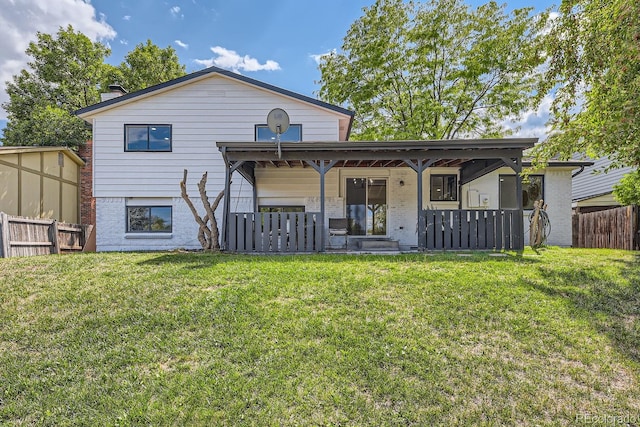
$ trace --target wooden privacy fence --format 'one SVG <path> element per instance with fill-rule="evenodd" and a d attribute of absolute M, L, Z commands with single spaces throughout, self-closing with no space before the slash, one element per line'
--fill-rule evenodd
<path fill-rule="evenodd" d="M 423 219 L 426 223 L 426 241 L 422 246 L 428 250 L 452 249 L 467 250 L 517 250 L 522 249 L 522 213 L 518 210 L 505 210 L 423 210 Z"/>
<path fill-rule="evenodd" d="M 228 217 L 227 240 L 228 244 L 227 250 L 234 252 L 317 252 L 321 250 L 321 243 L 322 223 L 319 213 L 309 212 L 299 212 L 265 213 L 259 212 L 257 213 L 230 213 Z"/>
<path fill-rule="evenodd" d="M 574 214 L 572 218 L 573 234 L 573 246 L 583 248 L 604 248 L 630 250 L 640 250 L 640 232 L 639 228 L 640 222 L 640 212 L 638 206 L 627 206 L 607 210 L 585 213 Z"/>
<path fill-rule="evenodd" d="M 0 211 L 0 257 L 9 258 L 7 257 L 42 255 L 82 251 L 92 228 L 91 224 L 87 226 L 75 224 L 60 223 L 55 220 L 45 219 L 34 219 L 8 215 Z"/>

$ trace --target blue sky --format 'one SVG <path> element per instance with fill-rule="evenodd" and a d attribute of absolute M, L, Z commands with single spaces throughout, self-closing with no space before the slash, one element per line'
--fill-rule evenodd
<path fill-rule="evenodd" d="M 149 39 L 160 47 L 173 46 L 189 72 L 215 65 L 306 95 L 314 97 L 319 88 L 315 82 L 320 78 L 316 60 L 317 56 L 339 48 L 349 27 L 362 13 L 362 9 L 372 4 L 372 0 L 140 0 L 0 0 L 0 79 L 1 85 L 0 102 L 7 102 L 4 83 L 26 65 L 25 50 L 29 41 L 34 40 L 36 32 L 55 33 L 59 27 L 70 24 L 90 37 L 108 44 L 113 51 L 107 62 L 118 64 L 136 45 Z M 548 107 L 545 102 L 539 111 L 529 112 L 522 120 L 520 136 L 543 136 Z M 550 0 L 507 0 L 507 10 L 530 6 L 540 10 L 554 6 Z M 4 128 L 6 113 L 2 110 L 0 114 L 0 128 Z M 468 0 L 470 5 L 479 5 L 482 1 Z"/>

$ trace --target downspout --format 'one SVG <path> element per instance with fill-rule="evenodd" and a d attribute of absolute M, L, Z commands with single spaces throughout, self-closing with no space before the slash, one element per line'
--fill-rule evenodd
<path fill-rule="evenodd" d="M 517 240 L 516 244 L 514 245 L 516 250 L 520 251 L 524 250 L 524 214 L 522 192 L 522 160 L 520 155 L 516 159 L 516 164 L 517 168 L 516 173 L 516 197 L 518 214 L 517 215 L 517 235 L 515 236 Z"/>
<path fill-rule="evenodd" d="M 253 190 L 252 188 L 253 206 L 253 212 L 256 213 L 258 212 L 257 193 L 257 181 L 256 183 L 254 179 Z"/>
<path fill-rule="evenodd" d="M 585 167 L 583 164 L 581 167 L 580 165 L 580 169 L 577 172 L 573 173 L 571 177 L 574 178 L 579 175 L 584 171 Z"/>
<path fill-rule="evenodd" d="M 460 178 L 458 178 L 458 209 L 461 210 L 463 209 L 462 192 L 462 188 L 463 186 L 461 182 Z"/>

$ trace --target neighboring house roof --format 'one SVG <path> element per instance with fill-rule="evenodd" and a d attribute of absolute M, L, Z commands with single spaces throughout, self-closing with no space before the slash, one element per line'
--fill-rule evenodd
<path fill-rule="evenodd" d="M 0 146 L 0 155 L 7 154 L 35 153 L 46 152 L 63 152 L 77 164 L 80 166 L 85 166 L 85 161 L 81 158 L 74 151 L 67 147 L 57 146 L 10 146 L 6 147 L 4 146 Z"/>
<path fill-rule="evenodd" d="M 596 171 L 602 171 L 611 164 L 611 160 L 605 157 L 592 161 L 592 166 L 587 166 L 582 173 L 574 177 L 572 181 L 572 200 L 575 202 L 601 196 L 612 192 L 614 187 L 626 173 L 630 172 L 634 169 L 630 167 L 615 169 L 604 172 L 596 173 Z"/>
<path fill-rule="evenodd" d="M 547 168 L 562 167 L 571 167 L 575 168 L 592 166 L 593 162 L 589 161 L 570 160 L 566 161 L 558 160 L 549 160 L 546 166 Z M 532 165 L 532 161 L 527 158 L 523 158 L 523 167 L 529 167 Z"/>
<path fill-rule="evenodd" d="M 179 86 L 193 80 L 199 79 L 212 74 L 216 74 L 258 87 L 279 94 L 348 116 L 353 120 L 354 112 L 345 108 L 328 103 L 256 80 L 228 70 L 213 66 L 208 68 L 159 84 L 98 103 L 75 111 L 75 114 L 82 117 L 88 113 L 107 108 L 116 106 L 141 97 L 147 96 L 171 88 Z"/>

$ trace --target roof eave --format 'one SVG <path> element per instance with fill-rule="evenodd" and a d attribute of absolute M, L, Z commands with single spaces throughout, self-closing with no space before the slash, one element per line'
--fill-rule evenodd
<path fill-rule="evenodd" d="M 547 168 L 560 167 L 574 167 L 572 168 L 581 167 L 586 167 L 591 166 L 595 163 L 588 161 L 578 161 L 574 160 L 566 161 L 554 160 L 556 161 L 549 161 L 546 166 Z M 523 167 L 531 167 L 533 163 L 529 160 L 523 160 Z"/>

